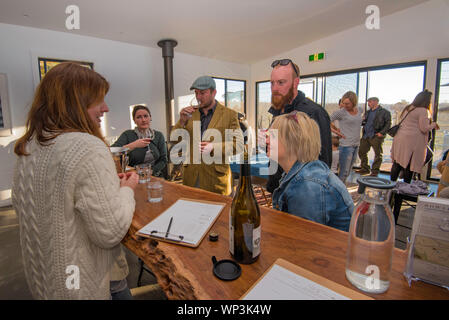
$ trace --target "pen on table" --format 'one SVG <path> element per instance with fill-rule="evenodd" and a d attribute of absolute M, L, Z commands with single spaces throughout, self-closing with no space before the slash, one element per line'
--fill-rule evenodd
<path fill-rule="evenodd" d="M 169 223 L 166 233 L 165 238 L 167 238 L 172 224 L 173 218 L 174 217 L 171 217 Z"/>

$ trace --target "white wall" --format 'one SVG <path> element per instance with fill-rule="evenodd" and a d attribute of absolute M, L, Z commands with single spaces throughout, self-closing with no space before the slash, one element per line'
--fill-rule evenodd
<path fill-rule="evenodd" d="M 369 30 L 363 25 L 358 26 L 286 52 L 251 65 L 251 75 L 252 93 L 248 103 L 252 112 L 248 116 L 253 126 L 255 122 L 255 82 L 269 80 L 271 71 L 271 61 L 282 58 L 289 58 L 293 60 L 299 65 L 302 75 L 389 64 L 422 60 L 428 60 L 426 87 L 435 93 L 436 66 L 437 58 L 449 58 L 449 0 L 433 0 L 383 18 L 381 9 L 380 30 Z M 327 55 L 324 61 L 316 62 L 308 62 L 308 55 L 324 51 Z M 308 31 L 298 29 L 298 33 Z"/>
<path fill-rule="evenodd" d="M 14 164 L 16 159 L 13 150 L 15 140 L 21 136 L 36 85 L 37 65 L 37 56 L 89 61 L 94 62 L 94 68 L 110 82 L 110 90 L 106 98 L 110 111 L 107 115 L 107 136 L 117 136 L 124 130 L 130 128 L 129 105 L 140 103 L 145 103 L 151 108 L 153 120 L 152 127 L 165 133 L 165 95 L 163 61 L 161 49 L 151 48 L 79 35 L 5 24 L 0 24 L 0 73 L 6 73 L 8 78 L 9 100 L 13 130 L 13 135 L 9 137 L 0 137 L 0 201 L 7 196 L 10 188 Z M 192 94 L 189 90 L 191 84 L 197 76 L 204 74 L 246 80 L 250 79 L 250 66 L 213 60 L 185 54 L 177 53 L 175 47 L 174 66 L 174 83 L 175 103 L 178 96 Z"/>

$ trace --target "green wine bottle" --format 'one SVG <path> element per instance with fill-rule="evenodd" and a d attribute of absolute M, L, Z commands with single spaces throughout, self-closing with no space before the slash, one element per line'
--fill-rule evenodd
<path fill-rule="evenodd" d="M 251 264 L 257 260 L 261 251 L 261 234 L 260 211 L 252 189 L 250 164 L 248 158 L 247 152 L 245 152 L 244 161 L 240 166 L 240 177 L 238 189 L 233 199 L 230 214 L 229 232 L 230 252 L 233 258 L 238 262 L 244 264 Z"/>

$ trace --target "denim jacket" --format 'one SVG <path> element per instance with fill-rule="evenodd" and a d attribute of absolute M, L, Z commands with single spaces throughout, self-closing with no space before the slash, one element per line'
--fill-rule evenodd
<path fill-rule="evenodd" d="M 345 186 L 337 176 L 329 170 L 326 164 L 319 160 L 306 163 L 296 162 L 290 170 L 288 174 L 284 173 L 280 182 L 280 186 L 273 192 L 273 208 L 279 210 L 319 223 L 345 231 L 349 230 L 350 221 L 354 207 L 354 203 Z"/>

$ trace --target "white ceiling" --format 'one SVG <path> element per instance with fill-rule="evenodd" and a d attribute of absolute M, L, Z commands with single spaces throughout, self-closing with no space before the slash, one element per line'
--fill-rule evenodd
<path fill-rule="evenodd" d="M 0 22 L 73 33 L 119 41 L 157 48 L 157 41 L 167 38 L 175 39 L 179 42 L 175 51 L 222 60 L 249 64 L 281 53 L 330 35 L 358 25 L 364 24 L 367 17 L 365 10 L 368 5 L 379 5 L 381 18 L 401 10 L 411 7 L 429 0 L 222 0 L 128 0 L 124 1 L 112 0 L 0 0 Z M 81 19 L 80 30 L 68 31 L 65 27 L 66 15 L 65 10 L 68 5 L 79 5 Z"/>

